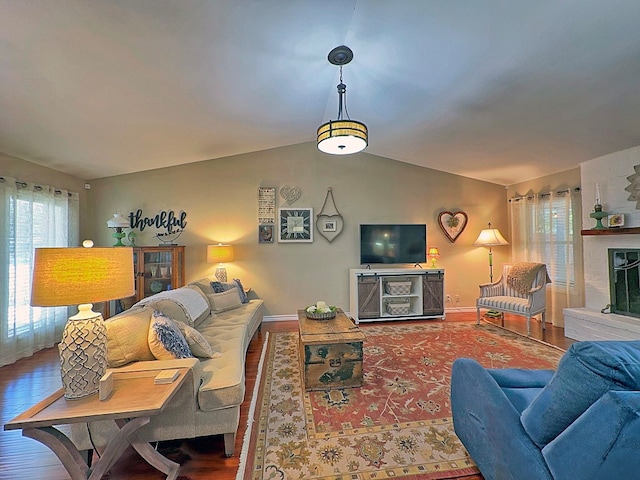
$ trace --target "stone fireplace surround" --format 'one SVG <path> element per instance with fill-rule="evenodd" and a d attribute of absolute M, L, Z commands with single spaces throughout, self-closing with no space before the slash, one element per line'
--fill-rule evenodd
<path fill-rule="evenodd" d="M 564 309 L 565 336 L 578 340 L 640 340 L 640 318 L 613 314 L 603 314 L 599 311 L 610 303 L 610 296 L 608 262 L 608 248 L 640 248 L 640 234 L 625 234 L 623 235 L 583 235 L 583 258 L 585 289 L 585 307 Z M 589 215 L 593 209 L 595 195 L 595 183 L 599 184 L 604 210 L 613 213 L 623 213 L 625 217 L 625 227 L 640 227 L 640 210 L 636 209 L 636 202 L 629 200 L 629 192 L 624 189 L 630 185 L 627 177 L 634 173 L 634 166 L 640 164 L 640 146 L 581 163 L 582 203 L 583 207 L 582 218 L 583 229 L 591 229 L 596 223 Z"/>

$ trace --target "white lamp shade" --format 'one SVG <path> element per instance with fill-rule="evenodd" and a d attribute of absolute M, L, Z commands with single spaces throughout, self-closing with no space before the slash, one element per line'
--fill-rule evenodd
<path fill-rule="evenodd" d="M 108 228 L 129 228 L 130 226 L 130 221 L 123 217 L 118 213 L 115 213 L 112 218 L 108 220 L 107 224 Z"/>
<path fill-rule="evenodd" d="M 135 294 L 134 281 L 133 249 L 126 247 L 112 248 L 39 248 L 35 249 L 31 302 L 32 306 L 65 306 L 100 302 L 129 297 Z"/>
<path fill-rule="evenodd" d="M 473 244 L 475 246 L 493 246 L 508 245 L 509 243 L 502 235 L 498 229 L 492 228 L 483 229 L 476 240 Z"/>

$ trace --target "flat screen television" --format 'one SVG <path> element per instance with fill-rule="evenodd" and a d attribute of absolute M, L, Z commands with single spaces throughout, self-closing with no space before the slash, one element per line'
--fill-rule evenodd
<path fill-rule="evenodd" d="M 360 264 L 414 264 L 426 262 L 426 224 L 360 224 Z"/>

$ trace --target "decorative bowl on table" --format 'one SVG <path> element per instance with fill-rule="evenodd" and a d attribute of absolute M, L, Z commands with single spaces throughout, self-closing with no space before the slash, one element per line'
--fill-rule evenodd
<path fill-rule="evenodd" d="M 305 313 L 307 318 L 315 320 L 327 320 L 335 318 L 337 311 L 337 307 L 333 306 L 327 306 L 319 308 L 315 305 L 311 305 L 305 309 Z"/>

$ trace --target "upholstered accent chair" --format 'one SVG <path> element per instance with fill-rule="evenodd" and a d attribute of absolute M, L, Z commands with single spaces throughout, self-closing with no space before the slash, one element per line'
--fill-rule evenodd
<path fill-rule="evenodd" d="M 451 378 L 451 408 L 455 432 L 486 480 L 587 480 L 636 479 L 640 469 L 640 341 L 585 341 L 573 344 L 561 359 L 557 370 L 487 369 L 474 359 L 460 358 L 453 363 Z"/>
<path fill-rule="evenodd" d="M 482 308 L 503 313 L 510 313 L 526 317 L 527 327 L 527 334 L 530 335 L 532 317 L 541 314 L 542 328 L 545 329 L 546 298 L 546 284 L 550 282 L 547 272 L 546 265 L 527 262 L 520 262 L 512 264 L 503 264 L 502 275 L 498 282 L 480 285 L 480 297 L 476 300 L 477 316 L 477 323 L 480 324 L 480 309 Z M 504 326 L 504 314 L 501 322 Z"/>

